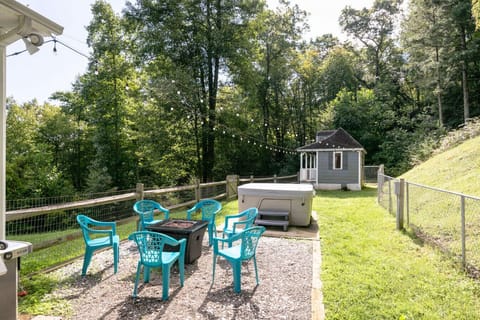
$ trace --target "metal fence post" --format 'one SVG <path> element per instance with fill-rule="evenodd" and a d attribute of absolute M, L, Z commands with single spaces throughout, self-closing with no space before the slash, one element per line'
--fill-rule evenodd
<path fill-rule="evenodd" d="M 254 177 L 252 174 L 250 177 L 250 182 L 253 183 L 254 181 Z"/>
<path fill-rule="evenodd" d="M 408 182 L 405 182 L 405 187 L 406 209 L 406 223 L 408 227 L 410 225 L 409 212 L 409 206 L 410 208 L 409 201 L 409 186 Z"/>
<path fill-rule="evenodd" d="M 404 227 L 404 188 L 405 180 L 403 179 L 398 180 L 400 181 L 395 181 L 394 189 L 395 193 L 397 196 L 397 202 L 396 217 L 397 225 L 396 223 L 397 230 L 402 230 Z"/>
<path fill-rule="evenodd" d="M 277 183 L 277 176 L 278 175 L 274 174 L 273 181 L 275 183 Z"/>
<path fill-rule="evenodd" d="M 462 265 L 465 269 L 466 265 L 466 236 L 465 217 L 465 196 L 461 195 L 461 235 L 462 255 Z"/>
<path fill-rule="evenodd" d="M 380 203 L 381 203 L 383 194 L 384 176 L 384 165 L 380 165 L 380 166 L 377 172 L 377 202 Z"/>

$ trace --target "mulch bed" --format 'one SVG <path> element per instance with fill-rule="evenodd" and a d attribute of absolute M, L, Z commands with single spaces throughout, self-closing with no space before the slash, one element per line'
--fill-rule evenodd
<path fill-rule="evenodd" d="M 63 279 L 63 285 L 53 292 L 52 297 L 69 300 L 72 311 L 70 316 L 63 315 L 61 319 L 146 319 L 311 319 L 312 315 L 311 303 L 312 287 L 312 241 L 262 236 L 257 251 L 257 260 L 260 284 L 256 286 L 253 260 L 242 266 L 242 293 L 234 294 L 232 270 L 229 264 L 220 257 L 217 262 L 215 281 L 212 285 L 212 248 L 207 247 L 208 237 L 204 237 L 201 256 L 192 264 L 186 264 L 184 288 L 179 286 L 178 270 L 173 267 L 170 284 L 169 300 L 161 301 L 162 290 L 161 275 L 158 269 L 152 270 L 150 283 L 145 284 L 140 281 L 138 299 L 132 298 L 132 294 L 137 264 L 139 256 L 135 244 L 130 241 L 122 242 L 120 249 L 120 262 L 118 274 L 113 274 L 112 251 L 107 250 L 94 255 L 86 277 L 81 277 L 82 259 L 53 272 L 52 275 Z"/>

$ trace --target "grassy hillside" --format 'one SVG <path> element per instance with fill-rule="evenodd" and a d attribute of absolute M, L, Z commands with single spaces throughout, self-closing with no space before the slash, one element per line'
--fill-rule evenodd
<path fill-rule="evenodd" d="M 423 184 L 451 191 L 459 192 L 470 195 L 480 196 L 480 136 L 467 140 L 461 144 L 435 156 L 404 174 L 402 177 L 411 182 Z"/>

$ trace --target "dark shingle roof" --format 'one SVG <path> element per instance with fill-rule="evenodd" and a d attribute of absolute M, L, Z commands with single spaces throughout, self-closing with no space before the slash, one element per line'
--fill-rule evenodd
<path fill-rule="evenodd" d="M 339 149 L 337 148 L 346 149 L 363 149 L 363 146 L 342 128 L 335 130 L 329 130 L 321 131 L 317 132 L 316 138 L 316 142 L 308 145 L 303 146 L 297 149 L 299 151 L 305 150 L 322 149 Z"/>

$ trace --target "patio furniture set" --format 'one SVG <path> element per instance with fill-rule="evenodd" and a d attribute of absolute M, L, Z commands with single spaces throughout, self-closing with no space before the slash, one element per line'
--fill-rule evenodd
<path fill-rule="evenodd" d="M 215 265 L 219 256 L 230 263 L 233 272 L 234 292 L 241 293 L 241 266 L 244 261 L 253 260 L 257 285 L 259 284 L 256 260 L 256 248 L 259 240 L 265 230 L 264 226 L 255 226 L 254 222 L 258 214 L 258 209 L 254 207 L 244 210 L 238 214 L 226 216 L 221 238 L 217 235 L 215 223 L 215 216 L 222 208 L 221 203 L 212 199 L 204 199 L 195 204 L 192 208 L 188 209 L 186 219 L 170 219 L 170 211 L 154 200 L 139 200 L 132 207 L 139 217 L 138 230 L 129 235 L 128 239 L 135 242 L 139 253 L 139 258 L 132 297 L 136 298 L 138 294 L 138 283 L 143 269 L 143 281 L 147 284 L 150 280 L 150 269 L 155 268 L 160 268 L 162 272 L 162 300 L 168 300 L 168 295 L 171 269 L 174 264 L 178 264 L 180 287 L 184 285 L 184 264 L 194 262 L 201 254 L 201 249 L 204 232 L 208 229 L 208 245 L 213 248 L 213 261 L 212 284 L 215 277 Z M 82 272 L 82 276 L 86 275 L 93 253 L 100 249 L 112 247 L 114 255 L 114 273 L 117 273 L 119 260 L 119 236 L 117 235 L 115 222 L 98 221 L 83 215 L 77 215 L 77 221 L 81 228 L 85 244 L 85 252 Z M 201 220 L 192 220 L 192 215 L 197 212 L 201 212 Z M 155 214 L 163 214 L 163 219 L 155 219 Z"/>

